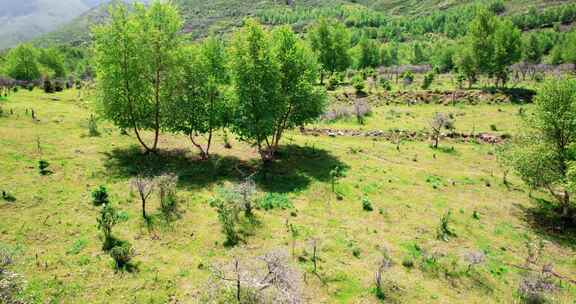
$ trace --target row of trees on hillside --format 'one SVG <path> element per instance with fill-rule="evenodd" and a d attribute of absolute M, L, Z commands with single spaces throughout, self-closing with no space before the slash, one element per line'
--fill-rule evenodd
<path fill-rule="evenodd" d="M 254 145 L 265 162 L 274 157 L 285 130 L 308 123 L 321 115 L 325 107 L 325 94 L 322 88 L 314 85 L 318 78 L 319 66 L 312 50 L 289 27 L 281 27 L 269 32 L 254 21 L 247 21 L 244 27 L 235 34 L 228 46 L 219 38 L 212 37 L 198 44 L 185 46 L 181 37 L 182 21 L 176 8 L 170 4 L 155 2 L 148 8 L 136 3 L 133 10 L 119 4 L 110 9 L 111 20 L 109 24 L 100 26 L 94 30 L 96 71 L 98 84 L 98 95 L 102 105 L 103 114 L 121 128 L 132 130 L 143 147 L 151 153 L 158 149 L 159 136 L 162 131 L 185 134 L 200 151 L 203 158 L 208 158 L 214 131 L 227 126 L 241 139 Z M 141 134 L 144 129 L 155 133 L 152 143 L 146 142 Z M 200 135 L 207 137 L 203 144 L 199 139 Z"/>
<path fill-rule="evenodd" d="M 64 46 L 43 48 L 36 48 L 30 44 L 22 44 L 8 51 L 0 68 L 0 72 L 15 80 L 26 81 L 36 81 L 42 78 L 54 78 L 63 79 L 73 73 L 82 76 L 87 69 L 87 59 L 84 51 L 77 48 Z"/>

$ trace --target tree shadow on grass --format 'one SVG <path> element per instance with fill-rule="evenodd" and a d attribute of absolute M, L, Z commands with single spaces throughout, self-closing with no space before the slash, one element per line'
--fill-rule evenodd
<path fill-rule="evenodd" d="M 330 172 L 336 167 L 340 167 L 344 171 L 350 168 L 329 152 L 325 150 L 312 147 L 304 147 L 293 145 L 282 146 L 277 153 L 277 158 L 258 174 L 256 181 L 263 190 L 270 192 L 284 193 L 303 190 L 307 188 L 314 179 L 323 182 L 329 182 L 331 178 Z"/>
<path fill-rule="evenodd" d="M 500 88 L 491 87 L 483 90 L 492 94 L 499 93 L 506 95 L 509 99 L 511 103 L 516 104 L 525 104 L 532 103 L 533 99 L 536 94 L 535 90 L 524 88 Z"/>
<path fill-rule="evenodd" d="M 572 219 L 563 218 L 558 209 L 558 205 L 554 203 L 541 198 L 534 198 L 533 200 L 535 204 L 534 207 L 530 207 L 518 206 L 524 213 L 526 221 L 535 232 L 543 238 L 556 243 L 561 246 L 576 249 L 576 221 L 573 217 Z"/>
<path fill-rule="evenodd" d="M 124 178 L 130 178 L 141 174 L 152 177 L 167 173 L 173 173 L 179 177 L 179 185 L 192 188 L 201 188 L 223 180 L 232 180 L 239 179 L 242 171 L 253 171 L 255 165 L 251 162 L 245 162 L 235 157 L 229 156 L 223 157 L 215 155 L 208 160 L 204 161 L 196 157 L 190 155 L 187 150 L 183 149 L 173 150 L 163 150 L 155 154 L 144 154 L 138 146 L 133 146 L 127 149 L 117 149 L 104 153 L 106 157 L 105 162 L 105 167 L 108 173 L 115 177 Z"/>
<path fill-rule="evenodd" d="M 266 165 L 262 165 L 259 159 L 244 161 L 232 156 L 223 156 L 213 155 L 209 160 L 205 161 L 190 155 L 187 150 L 163 150 L 156 154 L 144 154 L 138 146 L 133 146 L 127 149 L 117 149 L 105 153 L 105 167 L 109 175 L 120 178 L 129 178 L 142 174 L 152 177 L 167 173 L 172 173 L 178 176 L 180 186 L 194 189 L 208 186 L 223 181 L 239 181 L 248 176 L 256 173 L 255 181 L 264 191 L 285 193 L 307 189 L 313 179 L 325 182 L 330 181 L 330 171 L 337 166 L 344 170 L 349 167 L 327 151 L 310 147 L 302 147 L 294 145 L 283 146 L 278 152 L 277 159 Z"/>

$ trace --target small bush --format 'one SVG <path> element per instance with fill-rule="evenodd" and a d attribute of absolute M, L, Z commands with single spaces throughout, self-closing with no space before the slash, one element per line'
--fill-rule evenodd
<path fill-rule="evenodd" d="M 105 204 L 101 209 L 99 215 L 97 219 L 98 228 L 103 234 L 104 239 L 103 246 L 103 250 L 108 250 L 114 247 L 115 240 L 112 236 L 112 229 L 120 220 L 118 211 L 110 204 Z"/>
<path fill-rule="evenodd" d="M 425 75 L 424 80 L 422 85 L 422 89 L 427 90 L 429 89 L 432 84 L 432 83 L 434 80 L 435 76 L 434 72 L 430 72 Z"/>
<path fill-rule="evenodd" d="M 266 193 L 263 198 L 259 201 L 258 207 L 265 210 L 280 209 L 284 210 L 287 209 L 291 209 L 294 207 L 292 203 L 286 194 L 272 193 Z"/>
<path fill-rule="evenodd" d="M 1 198 L 6 201 L 9 202 L 15 202 L 16 200 L 16 198 L 11 194 L 6 191 L 2 190 L 4 191 L 1 191 Z"/>
<path fill-rule="evenodd" d="M 326 85 L 327 90 L 332 91 L 336 89 L 338 87 L 340 83 L 339 79 L 335 76 L 333 76 L 328 80 L 327 87 Z"/>
<path fill-rule="evenodd" d="M 414 261 L 412 259 L 408 258 L 407 258 L 402 261 L 402 265 L 406 268 L 413 268 L 414 266 Z"/>
<path fill-rule="evenodd" d="M 113 247 L 110 251 L 110 256 L 115 260 L 115 266 L 117 270 L 124 270 L 128 268 L 132 259 L 135 255 L 135 250 L 131 244 L 126 241 L 124 241 L 119 244 Z"/>
<path fill-rule="evenodd" d="M 62 92 L 64 89 L 64 83 L 63 85 L 62 81 L 55 81 L 53 87 L 54 87 L 54 91 L 57 92 Z"/>
<path fill-rule="evenodd" d="M 496 125 L 495 124 L 491 124 L 490 127 L 491 131 L 498 131 L 498 129 Z"/>
<path fill-rule="evenodd" d="M 161 211 L 166 216 L 174 215 L 177 211 L 178 203 L 177 192 L 176 188 L 178 181 L 178 176 L 171 174 L 167 174 L 159 177 L 157 183 L 159 190 L 159 196 Z"/>
<path fill-rule="evenodd" d="M 110 203 L 109 202 L 109 197 L 107 189 L 105 186 L 101 186 L 96 189 L 92 191 L 92 201 L 95 206 L 99 206 Z"/>
<path fill-rule="evenodd" d="M 48 175 L 52 172 L 49 170 L 48 169 L 50 165 L 48 161 L 42 160 L 41 159 L 38 163 L 38 167 L 40 175 L 44 175 L 42 176 Z"/>
<path fill-rule="evenodd" d="M 240 241 L 239 232 L 238 234 L 239 217 L 241 210 L 240 205 L 235 201 L 234 194 L 228 189 L 222 188 L 217 190 L 217 195 L 210 201 L 210 205 L 215 208 L 218 214 L 218 219 L 222 227 L 222 231 L 226 237 L 225 246 L 234 246 Z"/>
<path fill-rule="evenodd" d="M 392 88 L 391 84 L 389 80 L 383 77 L 382 76 L 379 80 L 380 87 L 386 91 L 390 91 Z"/>
<path fill-rule="evenodd" d="M 89 136 L 91 137 L 95 137 L 100 135 L 100 133 L 98 130 L 97 120 L 95 116 L 92 114 L 91 114 L 88 122 L 88 126 Z"/>
<path fill-rule="evenodd" d="M 364 197 L 362 200 L 362 202 L 363 210 L 366 211 L 370 212 L 373 211 L 373 207 L 370 201 L 367 197 Z"/>
<path fill-rule="evenodd" d="M 352 85 L 355 89 L 357 93 L 360 93 L 364 91 L 365 87 L 365 81 L 361 75 L 359 73 L 352 78 Z"/>
<path fill-rule="evenodd" d="M 53 91 L 55 91 L 51 81 L 49 79 L 45 79 L 43 85 L 44 92 L 50 94 L 55 92 Z"/>
<path fill-rule="evenodd" d="M 451 211 L 449 211 L 443 215 L 441 219 L 440 224 L 437 231 L 437 237 L 439 240 L 448 241 L 450 238 L 458 236 L 457 235 L 452 229 L 450 226 L 451 216 Z"/>
<path fill-rule="evenodd" d="M 414 80 L 415 76 L 414 75 L 411 71 L 404 71 L 406 72 L 402 73 L 401 77 L 405 86 L 408 86 L 412 84 Z"/>

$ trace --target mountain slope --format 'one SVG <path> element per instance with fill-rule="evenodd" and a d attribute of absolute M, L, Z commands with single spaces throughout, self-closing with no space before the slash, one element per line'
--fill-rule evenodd
<path fill-rule="evenodd" d="M 12 46 L 20 42 L 28 40 L 54 30 L 59 26 L 72 20 L 90 8 L 89 4 L 83 0 L 23 0 L 11 1 L 0 1 L 0 49 Z"/>
<path fill-rule="evenodd" d="M 260 17 L 264 13 L 272 11 L 281 12 L 285 10 L 287 12 L 315 10 L 321 14 L 343 5 L 360 8 L 364 10 L 360 13 L 364 15 L 371 12 L 382 13 L 391 18 L 402 17 L 418 18 L 420 16 L 450 9 L 454 7 L 476 3 L 490 3 L 490 1 L 466 0 L 175 0 L 181 11 L 185 24 L 184 31 L 193 38 L 201 37 L 214 32 L 227 32 L 240 25 L 244 18 L 252 16 Z M 107 11 L 107 5 L 100 5 L 53 32 L 43 36 L 37 40 L 39 45 L 44 45 L 52 43 L 62 43 L 80 45 L 89 41 L 90 26 L 106 21 Z M 532 7 L 539 9 L 572 2 L 571 0 L 509 0 L 505 2 L 507 15 L 527 12 Z M 315 19 L 309 18 L 291 25 L 302 27 Z M 336 14 L 341 11 L 333 10 Z M 292 6 L 288 5 L 292 1 Z"/>

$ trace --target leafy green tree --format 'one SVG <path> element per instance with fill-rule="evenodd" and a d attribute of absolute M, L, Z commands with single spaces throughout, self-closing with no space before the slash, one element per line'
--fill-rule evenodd
<path fill-rule="evenodd" d="M 427 59 L 425 54 L 424 53 L 421 43 L 417 42 L 415 42 L 412 47 L 412 55 L 409 62 L 416 65 L 425 63 Z"/>
<path fill-rule="evenodd" d="M 494 69 L 494 73 L 497 86 L 499 82 L 503 85 L 505 84 L 508 78 L 509 70 L 509 66 L 519 61 L 522 55 L 521 46 L 521 31 L 515 27 L 511 21 L 505 20 L 506 21 L 499 22 L 494 35 L 494 57 L 493 61 Z"/>
<path fill-rule="evenodd" d="M 57 78 L 62 78 L 66 77 L 66 71 L 64 62 L 64 58 L 62 54 L 58 49 L 54 48 L 49 48 L 45 49 L 40 49 L 39 54 L 38 60 L 41 65 L 48 69 L 52 72 L 52 77 Z"/>
<path fill-rule="evenodd" d="M 576 66 L 576 30 L 574 30 L 566 36 L 565 42 L 563 48 L 563 55 L 562 57 L 565 62 L 575 64 Z"/>
<path fill-rule="evenodd" d="M 167 128 L 174 132 L 181 132 L 187 135 L 193 144 L 200 152 L 202 158 L 206 160 L 209 156 L 214 131 L 225 126 L 229 108 L 226 87 L 230 78 L 226 69 L 227 59 L 225 47 L 221 39 L 209 36 L 200 46 L 192 46 L 183 50 L 181 56 L 182 67 L 179 81 L 180 85 L 176 97 L 167 102 L 168 106 L 165 111 L 171 114 L 167 119 Z M 196 138 L 202 134 L 207 138 L 204 147 Z"/>
<path fill-rule="evenodd" d="M 535 99 L 534 115 L 526 117 L 525 134 L 517 138 L 514 144 L 504 150 L 504 163 L 511 167 L 522 179 L 527 185 L 534 189 L 545 189 L 559 202 L 562 216 L 568 216 L 571 209 L 571 191 L 575 191 L 568 186 L 576 181 L 572 177 L 571 172 L 576 172 L 574 162 L 576 158 L 574 151 L 574 144 L 576 144 L 576 80 L 562 79 L 550 81 L 546 83 Z"/>
<path fill-rule="evenodd" d="M 465 76 L 468 81 L 468 86 L 470 89 L 477 80 L 478 73 L 475 60 L 473 56 L 474 56 L 473 52 L 469 46 L 462 46 L 457 52 L 455 56 L 455 63 L 459 73 L 464 76 Z"/>
<path fill-rule="evenodd" d="M 528 36 L 528 39 L 524 43 L 523 47 L 524 51 L 524 59 L 527 63 L 534 64 L 539 64 L 541 61 L 543 55 L 543 51 L 537 36 L 534 34 L 532 34 Z"/>
<path fill-rule="evenodd" d="M 149 152 L 156 152 L 164 115 L 171 115 L 161 111 L 172 97 L 176 88 L 176 82 L 173 78 L 179 67 L 178 58 L 181 42 L 179 36 L 182 26 L 182 21 L 175 7 L 169 3 L 164 4 L 157 1 L 146 7 L 141 4 L 135 4 L 133 11 L 122 4 L 117 4 L 110 9 L 110 23 L 94 28 L 94 47 L 99 99 L 101 103 L 104 116 L 111 120 L 122 129 L 132 129 L 141 145 Z M 144 129 L 154 132 L 152 145 L 145 143 L 141 133 Z"/>
<path fill-rule="evenodd" d="M 21 44 L 8 52 L 5 64 L 6 73 L 12 78 L 25 81 L 31 81 L 39 79 L 41 76 L 40 70 L 37 58 L 38 58 L 38 51 L 34 47 L 29 44 Z"/>
<path fill-rule="evenodd" d="M 323 112 L 324 104 L 324 93 L 314 86 L 317 76 L 317 64 L 312 53 L 306 46 L 289 28 L 283 27 L 276 30 L 272 36 L 253 20 L 249 20 L 244 28 L 235 36 L 232 46 L 232 71 L 236 100 L 234 107 L 233 129 L 241 139 L 254 143 L 264 161 L 270 161 L 274 156 L 284 131 L 290 128 L 304 124 L 318 117 Z"/>
<path fill-rule="evenodd" d="M 344 71 L 350 66 L 351 62 L 349 51 L 351 43 L 350 33 L 342 23 L 335 21 L 329 21 L 326 19 L 321 19 L 310 31 L 308 35 L 312 48 L 316 52 L 319 61 L 322 67 L 322 72 L 320 76 L 321 80 L 321 84 L 323 84 L 324 72 L 332 73 Z"/>
<path fill-rule="evenodd" d="M 377 44 L 374 40 L 368 39 L 365 35 L 360 41 L 358 45 L 359 51 L 359 56 L 357 64 L 359 69 L 370 68 L 376 68 L 380 63 L 380 56 L 379 49 Z"/>
<path fill-rule="evenodd" d="M 473 59 L 476 70 L 479 74 L 486 74 L 491 75 L 493 71 L 493 61 L 495 48 L 494 47 L 494 35 L 496 28 L 497 20 L 491 12 L 486 9 L 480 9 L 477 14 L 474 20 L 470 23 L 466 39 L 466 43 L 469 47 L 468 51 L 471 52 L 471 58 Z"/>

